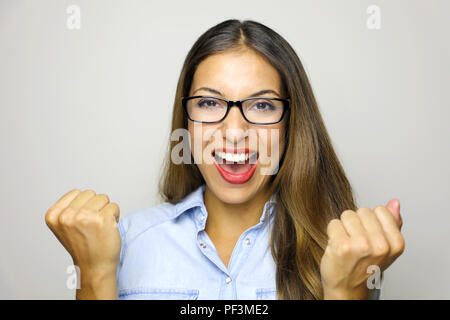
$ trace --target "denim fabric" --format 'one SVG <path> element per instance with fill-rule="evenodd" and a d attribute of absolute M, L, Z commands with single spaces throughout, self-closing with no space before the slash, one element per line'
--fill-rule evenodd
<path fill-rule="evenodd" d="M 133 212 L 119 221 L 119 229 L 122 241 L 119 266 L 117 272 L 117 280 L 119 299 L 184 299 L 188 300 L 203 299 L 215 300 L 250 299 L 276 299 L 275 265 L 271 253 L 269 243 L 270 232 L 273 221 L 273 204 L 276 200 L 274 195 L 266 202 L 258 224 L 251 227 L 240 235 L 232 254 L 227 268 L 220 258 L 213 243 L 205 231 L 205 226 L 208 215 L 203 199 L 204 184 L 176 204 L 165 203 Z"/>
<path fill-rule="evenodd" d="M 176 204 L 164 203 L 134 212 L 119 221 L 119 229 L 122 240 L 120 262 L 117 275 L 119 299 L 276 299 L 275 268 L 269 245 L 270 226 L 267 222 L 272 222 L 274 196 L 265 204 L 259 223 L 247 229 L 237 241 L 227 268 L 219 257 L 214 245 L 205 231 L 205 226 L 208 215 L 203 199 L 204 184 Z"/>

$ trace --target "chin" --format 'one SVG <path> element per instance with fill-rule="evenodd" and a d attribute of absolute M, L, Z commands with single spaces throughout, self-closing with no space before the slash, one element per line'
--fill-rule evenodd
<path fill-rule="evenodd" d="M 218 173 L 215 167 L 212 166 L 209 171 L 207 175 L 204 174 L 205 180 L 209 188 L 215 195 L 219 199 L 224 203 L 235 204 L 245 203 L 251 199 L 263 188 L 264 182 L 262 178 L 259 174 L 255 174 L 250 180 L 245 183 L 241 184 L 232 184 L 224 180 Z"/>
<path fill-rule="evenodd" d="M 251 199 L 252 198 L 254 193 L 249 190 L 249 188 L 242 188 L 242 187 L 238 189 L 234 187 L 224 189 L 219 186 L 214 186 L 212 190 L 215 194 L 222 202 L 232 204 L 237 204 L 244 203 Z"/>

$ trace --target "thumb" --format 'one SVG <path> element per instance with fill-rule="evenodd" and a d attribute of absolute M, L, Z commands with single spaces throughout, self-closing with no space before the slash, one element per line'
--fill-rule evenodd
<path fill-rule="evenodd" d="M 401 229 L 403 222 L 402 224 L 402 219 L 400 213 L 400 201 L 397 199 L 392 199 L 387 203 L 386 207 L 390 210 L 394 217 L 396 221 L 399 228 Z"/>

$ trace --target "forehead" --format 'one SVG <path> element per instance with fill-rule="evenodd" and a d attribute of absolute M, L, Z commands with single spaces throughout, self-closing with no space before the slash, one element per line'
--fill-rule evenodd
<path fill-rule="evenodd" d="M 257 91 L 265 89 L 273 89 L 280 93 L 281 87 L 281 80 L 278 71 L 263 57 L 251 50 L 234 52 L 229 51 L 212 55 L 201 62 L 198 66 L 194 75 L 191 89 L 191 93 L 198 88 L 205 86 L 215 89 L 223 93 L 226 98 L 233 99 L 241 99 Z"/>

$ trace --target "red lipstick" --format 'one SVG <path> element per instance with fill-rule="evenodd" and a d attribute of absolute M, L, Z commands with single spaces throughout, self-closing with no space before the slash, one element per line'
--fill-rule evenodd
<path fill-rule="evenodd" d="M 255 163 L 250 164 L 249 160 L 250 160 L 250 156 L 249 149 L 247 148 L 234 149 L 232 148 L 223 148 L 221 149 L 216 149 L 213 153 L 213 158 L 214 164 L 222 177 L 226 181 L 232 184 L 242 184 L 248 181 L 253 175 L 256 169 L 258 162 L 258 158 Z M 249 166 L 248 170 L 244 172 L 235 173 L 225 170 L 227 169 L 223 168 L 228 166 L 222 166 L 216 162 L 215 151 L 221 151 L 227 153 L 244 153 L 249 154 L 249 158 L 244 164 L 231 164 L 231 166 Z"/>

